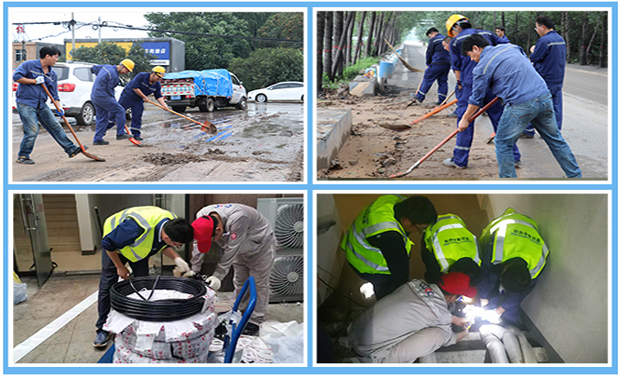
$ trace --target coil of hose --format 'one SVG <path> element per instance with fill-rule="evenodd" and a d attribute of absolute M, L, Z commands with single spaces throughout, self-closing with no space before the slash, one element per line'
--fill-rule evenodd
<path fill-rule="evenodd" d="M 132 318 L 144 321 L 165 322 L 181 320 L 200 312 L 205 301 L 203 297 L 207 294 L 207 289 L 204 283 L 193 279 L 173 277 L 138 277 L 116 283 L 111 287 L 111 305 L 113 309 Z M 141 300 L 130 298 L 128 296 L 143 289 L 152 290 L 158 289 L 171 290 L 193 295 L 187 299 L 168 299 L 152 301 L 147 300 L 140 294 Z"/>

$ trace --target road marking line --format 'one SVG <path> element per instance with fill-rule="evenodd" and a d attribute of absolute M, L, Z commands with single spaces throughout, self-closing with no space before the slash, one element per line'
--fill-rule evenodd
<path fill-rule="evenodd" d="M 49 338 L 59 330 L 97 301 L 98 295 L 98 291 L 97 291 L 91 295 L 65 313 L 43 328 L 29 338 L 13 348 L 13 354 L 14 362 L 16 363 L 35 348 Z"/>

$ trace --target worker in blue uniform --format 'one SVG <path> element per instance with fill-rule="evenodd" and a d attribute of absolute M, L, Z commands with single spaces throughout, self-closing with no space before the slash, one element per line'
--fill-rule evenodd
<path fill-rule="evenodd" d="M 39 53 L 40 58 L 23 62 L 15 71 L 13 75 L 13 81 L 19 84 L 16 94 L 15 102 L 23 127 L 24 135 L 20 146 L 16 163 L 30 165 L 35 163 L 30 157 L 41 125 L 63 149 L 70 159 L 83 150 L 70 140 L 60 124 L 56 120 L 51 110 L 46 103 L 49 97 L 41 85 L 45 84 L 59 110 L 55 112 L 60 116 L 64 115 L 57 88 L 57 74 L 52 68 L 56 63 L 61 53 L 57 48 L 50 46 L 44 46 Z"/>
<path fill-rule="evenodd" d="M 553 105 L 558 129 L 562 130 L 563 108 L 563 102 L 562 91 L 565 74 L 566 58 L 567 53 L 565 40 L 554 30 L 555 27 L 553 21 L 548 16 L 540 16 L 536 19 L 535 28 L 540 37 L 536 44 L 530 48 L 530 59 L 536 70 L 542 77 L 546 83 L 552 95 Z M 533 137 L 534 133 L 534 129 L 531 125 L 526 128 L 524 135 Z"/>
<path fill-rule="evenodd" d="M 426 69 L 424 73 L 423 80 L 417 93 L 413 94 L 414 101 L 419 103 L 423 102 L 428 91 L 434 82 L 437 81 L 438 89 L 437 88 L 438 98 L 436 104 L 440 104 L 446 99 L 448 88 L 448 75 L 450 68 L 450 60 L 448 51 L 445 50 L 442 44 L 444 38 L 435 27 L 433 27 L 427 30 L 426 35 L 430 38 L 426 53 Z"/>
<path fill-rule="evenodd" d="M 115 98 L 115 93 L 114 89 L 119 83 L 121 75 L 129 73 L 133 70 L 135 63 L 129 59 L 123 59 L 119 65 L 97 65 L 90 68 L 97 76 L 91 92 L 91 100 L 95 108 L 96 116 L 96 128 L 93 143 L 93 145 L 109 145 L 108 141 L 102 139 L 108 129 L 115 123 L 117 126 L 117 139 L 127 139 L 132 136 L 127 135 L 124 129 L 125 121 L 125 111 Z"/>
<path fill-rule="evenodd" d="M 500 25 L 495 27 L 495 33 L 500 40 L 504 43 L 511 43 L 507 36 L 505 34 L 505 27 Z"/>
<path fill-rule="evenodd" d="M 459 14 L 454 14 L 447 19 L 446 26 L 449 36 L 453 37 L 450 47 L 451 64 L 457 79 L 457 124 L 460 122 L 468 106 L 468 100 L 472 91 L 472 72 L 478 63 L 461 54 L 461 45 L 463 40 L 473 34 L 478 34 L 484 37 L 491 46 L 503 43 L 497 36 L 489 31 L 472 28 L 468 18 Z M 474 121 L 467 129 L 457 134 L 455 147 L 452 158 L 446 159 L 442 164 L 459 169 L 467 168 L 470 149 L 473 141 L 474 129 Z M 503 107 L 501 103 L 497 102 L 486 111 L 495 131 L 502 115 Z M 513 153 L 515 165 L 520 166 L 521 156 L 518 149 L 514 144 Z M 485 105 L 495 97 L 491 91 L 487 90 L 484 100 Z"/>
<path fill-rule="evenodd" d="M 459 132 L 468 129 L 470 119 L 483 104 L 489 88 L 505 105 L 495 136 L 496 153 L 500 178 L 517 178 L 511 151 L 528 123 L 532 123 L 539 132 L 567 177 L 572 178 L 581 177 L 581 171 L 569 146 L 557 128 L 550 91 L 542 78 L 533 67 L 520 46 L 511 44 L 495 46 L 490 46 L 487 40 L 479 34 L 473 34 L 462 42 L 462 53 L 479 63 L 473 70 L 473 89 L 468 101 L 468 106 L 459 123 Z"/>
<path fill-rule="evenodd" d="M 166 109 L 169 109 L 161 93 L 161 87 L 160 80 L 165 74 L 165 69 L 159 65 L 153 68 L 151 73 L 146 72 L 142 72 L 136 75 L 124 89 L 119 100 L 120 105 L 125 109 L 131 108 L 131 132 L 134 138 L 139 141 L 144 140 L 141 136 L 142 115 L 144 110 L 144 102 L 148 100 L 148 95 L 153 94 L 159 104 Z"/>

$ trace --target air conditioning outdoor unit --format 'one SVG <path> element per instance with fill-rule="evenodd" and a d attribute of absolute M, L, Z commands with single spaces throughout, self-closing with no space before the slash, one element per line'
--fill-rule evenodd
<path fill-rule="evenodd" d="M 304 261 L 303 257 L 304 237 L 304 210 L 303 197 L 296 197 L 292 198 L 261 198 L 257 200 L 257 210 L 263 214 L 272 224 L 276 240 L 275 257 L 270 280 L 270 302 L 280 302 L 303 301 L 304 289 Z"/>

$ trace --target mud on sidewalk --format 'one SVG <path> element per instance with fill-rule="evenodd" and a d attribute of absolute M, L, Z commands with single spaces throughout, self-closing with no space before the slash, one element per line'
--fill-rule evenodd
<path fill-rule="evenodd" d="M 354 97 L 343 92 L 326 94 L 317 100 L 317 108 L 320 114 L 321 109 L 351 109 L 353 128 L 350 136 L 329 169 L 318 171 L 318 179 L 388 179 L 390 175 L 406 171 L 409 168 L 456 129 L 456 118 L 447 116 L 457 107 L 454 105 L 404 131 L 394 131 L 380 126 L 379 124 L 406 126 L 435 107 L 436 94 L 428 96 L 424 103 L 406 107 L 411 101 L 410 90 L 404 90 L 394 86 L 386 86 L 386 93 L 373 97 Z M 460 179 L 490 179 L 499 177 L 495 154 L 494 145 L 485 143 L 492 131 L 487 117 L 476 120 L 476 130 L 471 150 L 468 168 L 460 170 L 442 165 L 443 161 L 451 157 L 456 138 L 453 138 L 408 175 L 398 180 L 413 179 Z"/>

